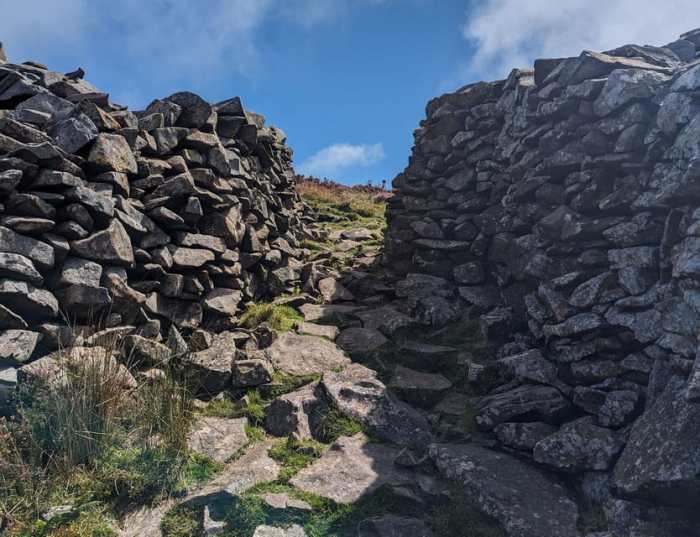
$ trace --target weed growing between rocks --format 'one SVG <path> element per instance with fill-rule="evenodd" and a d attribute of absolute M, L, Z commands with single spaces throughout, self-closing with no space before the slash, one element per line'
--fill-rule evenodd
<path fill-rule="evenodd" d="M 343 436 L 353 436 L 358 433 L 362 432 L 368 434 L 370 433 L 362 424 L 346 415 L 335 405 L 329 402 L 329 404 L 319 410 L 319 414 L 317 420 L 317 435 L 320 440 L 325 443 L 331 443 Z"/>
<path fill-rule="evenodd" d="M 263 323 L 267 323 L 271 328 L 279 332 L 284 332 L 292 330 L 297 323 L 303 321 L 303 317 L 295 310 L 291 307 L 266 303 L 260 304 L 253 304 L 247 307 L 240 319 L 240 325 L 246 328 L 253 329 Z"/>
<path fill-rule="evenodd" d="M 299 440 L 289 437 L 287 440 L 283 441 L 272 447 L 269 451 L 270 457 L 280 463 L 282 467 L 278 482 L 285 483 L 300 471 L 309 465 L 323 454 L 326 448 L 322 443 L 312 440 Z"/>

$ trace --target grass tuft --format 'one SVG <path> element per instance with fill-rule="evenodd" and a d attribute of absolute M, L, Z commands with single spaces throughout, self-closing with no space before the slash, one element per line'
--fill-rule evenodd
<path fill-rule="evenodd" d="M 326 447 L 322 444 L 313 440 L 299 440 L 289 437 L 288 439 L 279 443 L 271 448 L 268 452 L 271 458 L 281 463 L 282 467 L 278 481 L 281 482 L 286 482 L 300 471 L 322 455 Z"/>
<path fill-rule="evenodd" d="M 368 433 L 369 431 L 360 423 L 344 414 L 336 405 L 330 404 L 319 411 L 318 419 L 317 434 L 320 440 L 325 443 L 331 443 L 343 436 L 352 436 L 358 433 Z"/>
<path fill-rule="evenodd" d="M 292 330 L 297 323 L 303 321 L 303 317 L 295 310 L 288 306 L 276 305 L 267 303 L 249 305 L 240 318 L 240 324 L 244 327 L 250 329 L 254 329 L 262 323 L 267 323 L 273 329 L 279 332 L 284 332 Z"/>

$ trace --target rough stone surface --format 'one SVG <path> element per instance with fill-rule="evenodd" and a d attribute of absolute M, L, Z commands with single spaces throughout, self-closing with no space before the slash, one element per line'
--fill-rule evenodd
<path fill-rule="evenodd" d="M 359 364 L 353 363 L 341 371 L 331 371 L 324 374 L 321 385 L 327 397 L 344 413 L 370 427 L 379 438 L 398 445 L 424 447 L 431 441 L 430 427 L 425 417 L 413 407 L 397 399 L 376 376 L 375 372 Z"/>
<path fill-rule="evenodd" d="M 547 476 L 539 470 L 509 455 L 492 451 L 482 447 L 471 445 L 434 444 L 430 448 L 430 455 L 442 475 L 461 484 L 469 499 L 482 510 L 502 524 L 508 535 L 527 537 L 540 537 L 544 535 L 555 535 L 559 537 L 580 537 L 577 527 L 578 509 L 563 485 Z"/>
<path fill-rule="evenodd" d="M 322 457 L 293 477 L 290 483 L 301 490 L 327 498 L 341 504 L 353 503 L 384 485 L 400 486 L 412 483 L 410 474 L 394 466 L 393 462 L 398 452 L 396 448 L 381 444 L 374 444 L 369 442 L 361 434 L 351 437 L 340 437 Z"/>
<path fill-rule="evenodd" d="M 206 417 L 198 420 L 189 435 L 188 440 L 188 447 L 198 453 L 205 455 L 218 462 L 225 462 L 236 454 L 249 442 L 245 430 L 247 418 L 233 419 L 210 417 Z"/>
<path fill-rule="evenodd" d="M 324 373 L 343 368 L 350 364 L 350 360 L 345 353 L 334 344 L 319 337 L 301 335 L 288 332 L 278 337 L 272 345 L 265 350 L 265 354 L 276 370 L 292 375 L 305 375 L 317 373 Z"/>

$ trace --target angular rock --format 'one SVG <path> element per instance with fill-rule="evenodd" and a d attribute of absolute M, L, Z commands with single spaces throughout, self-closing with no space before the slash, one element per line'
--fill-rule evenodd
<path fill-rule="evenodd" d="M 425 417 L 418 411 L 409 405 L 399 400 L 387 390 L 385 385 L 377 379 L 375 372 L 359 364 L 353 363 L 340 372 L 332 371 L 326 372 L 321 382 L 322 390 L 333 404 L 345 414 L 371 428 L 378 437 L 386 441 L 399 445 L 424 448 L 432 439 L 429 425 Z"/>
<path fill-rule="evenodd" d="M 19 234 L 4 226 L 0 226 L 0 251 L 22 255 L 33 261 L 40 270 L 44 270 L 53 268 L 55 260 L 55 255 L 54 248 L 44 242 Z"/>
<path fill-rule="evenodd" d="M 290 332 L 286 332 L 276 339 L 272 345 L 263 351 L 275 369 L 290 375 L 307 375 L 317 373 L 324 373 L 344 368 L 350 364 L 350 360 L 344 352 L 334 344 L 321 338 L 296 334 Z"/>
<path fill-rule="evenodd" d="M 437 403 L 452 386 L 452 384 L 447 378 L 440 374 L 424 373 L 412 370 L 402 366 L 397 366 L 394 371 L 392 378 L 388 385 L 391 390 L 395 392 L 398 396 L 412 404 L 425 408 L 431 408 Z"/>
<path fill-rule="evenodd" d="M 470 500 L 481 510 L 498 521 L 509 535 L 521 537 L 541 537 L 545 536 L 580 537 L 577 526 L 578 508 L 563 485 L 534 467 L 511 456 L 473 445 L 434 444 L 430 448 L 430 455 L 442 476 L 459 482 Z"/>
<path fill-rule="evenodd" d="M 356 357 L 368 356 L 386 346 L 390 342 L 382 333 L 377 330 L 369 328 L 351 327 L 342 331 L 338 336 L 336 340 L 336 344 L 351 356 Z"/>
<path fill-rule="evenodd" d="M 236 356 L 236 339 L 234 334 L 230 332 L 223 332 L 214 338 L 209 348 L 191 354 L 186 357 L 185 365 L 192 373 L 199 386 L 199 390 L 208 394 L 217 394 L 228 389 L 231 385 L 232 366 Z"/>
<path fill-rule="evenodd" d="M 265 419 L 265 429 L 271 435 L 280 437 L 291 436 L 297 439 L 307 439 L 312 437 L 316 427 L 316 423 L 322 403 L 316 394 L 317 388 L 317 383 L 312 383 L 296 391 L 278 397 L 268 406 Z"/>
<path fill-rule="evenodd" d="M 134 255 L 130 238 L 123 226 L 119 221 L 115 219 L 106 230 L 99 231 L 84 239 L 71 242 L 70 246 L 72 251 L 79 256 L 87 259 L 97 261 L 102 263 L 120 266 L 131 266 L 134 262 Z"/>
<path fill-rule="evenodd" d="M 233 419 L 212 417 L 203 417 L 196 422 L 188 436 L 188 447 L 195 452 L 202 454 L 220 463 L 226 462 L 248 444 L 248 438 L 245 429 L 247 422 L 246 418 Z"/>
<path fill-rule="evenodd" d="M 17 366 L 29 361 L 33 354 L 37 345 L 41 338 L 40 333 L 23 330 L 8 330 L 6 331 L 0 331 L 0 365 L 5 366 Z"/>
<path fill-rule="evenodd" d="M 131 173 L 135 174 L 138 170 L 137 164 L 133 154 L 126 140 L 120 135 L 103 133 L 98 135 L 90 151 L 88 158 L 88 162 L 98 171 L 113 171 L 123 173 Z"/>
<path fill-rule="evenodd" d="M 609 429 L 595 425 L 592 417 L 585 417 L 566 424 L 557 432 L 539 441 L 535 446 L 533 452 L 536 461 L 564 472 L 602 471 L 610 468 L 625 444 L 624 438 L 619 434 Z"/>
<path fill-rule="evenodd" d="M 19 254 L 0 252 L 0 277 L 6 277 L 14 279 L 27 281 L 35 285 L 41 285 L 43 282 L 43 276 L 38 272 L 29 258 Z"/>
<path fill-rule="evenodd" d="M 258 386 L 270 382 L 272 378 L 273 370 L 269 363 L 264 360 L 256 359 L 248 360 L 235 360 L 232 365 L 232 384 L 234 388 L 245 388 Z"/>

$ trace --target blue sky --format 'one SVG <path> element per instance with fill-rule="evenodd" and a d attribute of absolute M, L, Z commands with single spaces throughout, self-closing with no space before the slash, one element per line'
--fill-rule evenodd
<path fill-rule="evenodd" d="M 604 49 L 630 42 L 662 44 L 675 39 L 680 32 L 700 26 L 700 3 L 695 0 L 667 0 L 662 8 L 657 0 L 557 0 L 401 0 L 91 0 L 0 0 L 0 37 L 12 62 L 34 59 L 62 72 L 84 67 L 89 80 L 112 95 L 113 100 L 139 109 L 152 100 L 187 88 L 214 102 L 239 94 L 247 108 L 260 112 L 287 133 L 298 171 L 331 177 L 346 183 L 390 180 L 406 165 L 412 143 L 412 133 L 423 117 L 426 101 L 469 82 L 505 76 L 511 66 L 528 66 L 535 57 L 577 54 L 582 48 Z"/>

